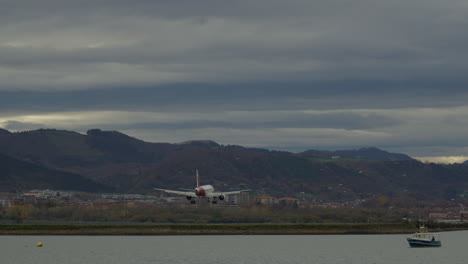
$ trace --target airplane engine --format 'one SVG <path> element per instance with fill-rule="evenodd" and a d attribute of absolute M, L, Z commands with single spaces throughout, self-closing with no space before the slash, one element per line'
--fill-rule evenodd
<path fill-rule="evenodd" d="M 186 196 L 187 200 L 191 200 L 192 198 L 192 196 L 188 196 L 190 195 Z"/>
<path fill-rule="evenodd" d="M 224 200 L 225 198 L 225 196 L 224 195 L 220 195 L 218 198 L 220 199 L 218 200 Z"/>

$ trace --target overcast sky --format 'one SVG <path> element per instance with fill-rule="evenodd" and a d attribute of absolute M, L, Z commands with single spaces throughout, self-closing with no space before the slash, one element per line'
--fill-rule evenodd
<path fill-rule="evenodd" d="M 47 127 L 84 132 L 91 128 L 119 131 L 149 142 L 178 142 L 195 139 L 211 139 L 219 143 L 295 151 L 310 149 L 349 149 L 372 146 L 417 157 L 432 157 L 451 162 L 468 158 L 468 2 L 464 0 L 329 0 L 325 1 L 305 0 L 212 1 L 208 0 L 137 1 L 0 0 L 0 126 L 13 132 Z"/>

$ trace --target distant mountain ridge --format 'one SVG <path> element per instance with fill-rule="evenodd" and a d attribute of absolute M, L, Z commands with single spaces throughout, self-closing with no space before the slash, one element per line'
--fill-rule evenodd
<path fill-rule="evenodd" d="M 75 181 L 76 174 L 98 185 L 94 187 L 89 186 L 89 190 L 110 189 L 120 192 L 152 192 L 152 188 L 193 188 L 195 169 L 199 170 L 202 184 L 208 183 L 224 191 L 242 188 L 254 189 L 254 193 L 298 197 L 305 194 L 311 199 L 342 201 L 384 196 L 405 202 L 412 200 L 442 200 L 461 199 L 468 191 L 468 166 L 428 164 L 422 163 L 403 154 L 391 153 L 375 148 L 364 148 L 356 150 L 332 151 L 323 151 L 311 150 L 300 153 L 294 153 L 229 145 L 225 146 L 209 140 L 194 140 L 177 144 L 161 143 L 148 143 L 116 131 L 89 130 L 85 135 L 71 131 L 47 129 L 12 133 L 5 130 L 0 131 L 0 153 L 21 162 L 15 167 L 0 167 L 0 175 L 8 170 L 16 173 L 21 172 L 23 176 L 16 178 L 16 186 L 34 187 L 34 181 L 22 177 L 32 170 L 32 165 L 63 174 L 53 174 L 65 181 Z M 36 186 L 43 186 L 57 180 L 37 176 Z M 19 184 L 22 180 L 31 182 L 23 185 Z"/>
<path fill-rule="evenodd" d="M 409 160 L 414 160 L 409 156 L 404 154 L 396 153 L 392 153 L 379 149 L 375 147 L 369 147 L 365 148 L 361 148 L 356 150 L 344 150 L 328 151 L 308 150 L 301 153 L 304 157 L 314 158 L 327 158 L 325 159 L 342 158 L 357 159 L 386 161 Z"/>
<path fill-rule="evenodd" d="M 385 151 L 379 149 L 374 147 L 370 147 L 366 148 L 361 148 L 357 150 L 342 150 L 332 151 L 333 155 L 341 156 L 348 158 L 364 159 L 371 160 L 412 160 L 412 158 L 407 155 L 398 153 L 392 153 Z"/>
<path fill-rule="evenodd" d="M 12 133 L 7 130 L 0 128 L 0 136 L 1 134 L 8 135 Z"/>

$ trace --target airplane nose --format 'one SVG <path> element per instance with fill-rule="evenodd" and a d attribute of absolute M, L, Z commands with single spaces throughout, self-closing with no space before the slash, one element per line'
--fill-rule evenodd
<path fill-rule="evenodd" d="M 197 195 L 199 194 L 199 189 L 197 188 L 194 190 Z"/>

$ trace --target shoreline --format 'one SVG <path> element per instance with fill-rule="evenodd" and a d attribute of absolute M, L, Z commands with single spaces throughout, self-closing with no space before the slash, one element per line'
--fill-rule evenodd
<path fill-rule="evenodd" d="M 416 232 L 417 228 L 413 225 L 409 224 L 174 224 L 114 225 L 110 224 L 100 225 L 34 225 L 10 224 L 8 225 L 0 225 L 0 235 L 110 235 L 158 235 L 162 236 L 179 235 L 317 235 L 372 234 L 408 234 Z M 431 228 L 432 232 L 468 230 L 465 225 L 453 225 L 436 228 Z"/>

